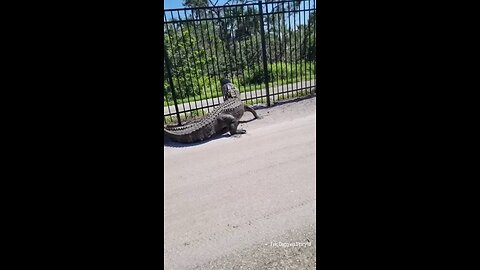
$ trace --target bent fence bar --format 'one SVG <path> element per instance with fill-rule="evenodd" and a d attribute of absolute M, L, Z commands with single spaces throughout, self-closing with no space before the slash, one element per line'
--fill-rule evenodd
<path fill-rule="evenodd" d="M 316 15 L 315 0 L 290 1 L 261 1 L 250 3 L 222 6 L 213 6 L 192 8 L 164 9 L 164 123 L 175 122 L 180 125 L 183 119 L 195 116 L 201 116 L 209 112 L 223 100 L 220 83 L 221 78 L 227 77 L 239 88 L 243 101 L 250 104 L 263 103 L 269 106 L 276 101 L 315 92 L 316 48 Z"/>

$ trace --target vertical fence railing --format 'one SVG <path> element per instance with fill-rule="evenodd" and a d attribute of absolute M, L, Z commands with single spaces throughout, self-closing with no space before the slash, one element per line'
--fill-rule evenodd
<path fill-rule="evenodd" d="M 259 1 L 258 4 L 259 8 L 260 20 L 261 42 L 262 46 L 262 55 L 263 67 L 264 81 L 266 90 L 266 94 L 267 106 L 270 106 L 270 97 L 268 84 L 269 78 L 267 62 L 267 55 L 265 37 L 264 25 L 263 14 L 262 1 Z"/>
<path fill-rule="evenodd" d="M 166 65 L 168 79 L 170 86 L 170 87 L 172 94 L 175 110 L 177 118 L 177 121 L 178 125 L 181 125 L 181 118 L 179 112 L 177 101 L 177 97 L 176 95 L 174 86 L 172 78 L 171 65 L 170 59 L 168 55 L 167 51 L 164 47 L 164 54 Z"/>
<path fill-rule="evenodd" d="M 169 91 L 164 93 L 164 123 L 173 122 L 174 115 L 179 126 L 189 117 L 202 115 L 222 102 L 220 87 L 220 79 L 226 76 L 233 81 L 240 90 L 243 101 L 250 104 L 260 102 L 270 106 L 280 100 L 302 95 L 316 91 L 316 78 L 312 72 L 316 69 L 315 52 L 316 7 L 314 1 L 312 9 L 310 0 L 259 1 L 252 3 L 191 8 L 167 9 L 164 14 L 164 37 L 169 40 L 165 44 L 164 49 L 166 76 L 164 85 Z"/>

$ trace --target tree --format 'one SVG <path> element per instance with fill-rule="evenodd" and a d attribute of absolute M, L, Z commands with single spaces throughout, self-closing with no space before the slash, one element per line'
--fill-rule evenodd
<path fill-rule="evenodd" d="M 303 0 L 285 3 L 269 0 L 264 1 L 264 7 L 267 3 L 269 14 L 263 18 L 265 25 L 261 27 L 258 5 L 221 7 L 216 6 L 218 1 L 212 0 L 184 0 L 182 5 L 193 9 L 184 13 L 187 17 L 188 22 L 183 15 L 173 23 L 169 22 L 164 33 L 166 47 L 172 62 L 173 81 L 179 98 L 198 94 L 203 90 L 200 81 L 206 78 L 218 82 L 219 76 L 225 76 L 245 82 L 249 77 L 248 81 L 257 83 L 263 81 L 263 73 L 261 39 L 261 30 L 264 26 L 269 64 L 284 63 L 284 69 L 291 68 L 291 63 L 297 60 L 313 61 L 315 57 L 315 41 L 314 37 L 315 17 L 315 12 L 311 12 L 307 23 L 298 26 L 290 24 L 291 16 L 299 10 Z M 258 1 L 246 0 L 230 0 L 226 3 L 234 4 L 255 3 Z M 195 9 L 201 7 L 210 7 L 207 9 Z M 211 89 L 218 88 L 212 84 Z M 198 20 L 207 18 L 211 20 Z"/>
<path fill-rule="evenodd" d="M 181 3 L 186 7 L 193 8 L 208 7 L 209 5 L 209 0 L 185 0 Z M 196 10 L 192 10 L 192 11 L 194 18 L 198 19 L 207 17 L 206 16 L 206 10 L 204 9 L 194 9 Z"/>

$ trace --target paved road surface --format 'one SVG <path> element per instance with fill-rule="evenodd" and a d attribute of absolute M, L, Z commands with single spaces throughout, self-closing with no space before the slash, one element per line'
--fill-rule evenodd
<path fill-rule="evenodd" d="M 316 98 L 309 99 L 257 110 L 263 119 L 241 124 L 239 127 L 247 129 L 247 134 L 231 137 L 222 137 L 200 144 L 189 146 L 167 142 L 164 151 L 165 160 L 164 205 L 164 253 L 165 269 L 242 269 L 308 269 L 314 269 L 316 265 L 316 249 L 315 230 L 316 219 L 315 146 Z M 242 120 L 247 120 L 253 117 L 247 112 Z M 289 246 L 299 242 L 301 246 Z"/>

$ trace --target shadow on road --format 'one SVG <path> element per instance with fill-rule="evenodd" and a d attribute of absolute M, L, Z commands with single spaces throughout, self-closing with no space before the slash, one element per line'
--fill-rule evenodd
<path fill-rule="evenodd" d="M 165 136 L 164 137 L 164 146 L 176 148 L 182 148 L 195 146 L 199 145 L 204 144 L 212 140 L 229 137 L 231 136 L 231 135 L 227 133 L 225 134 L 216 134 L 205 140 L 199 142 L 191 143 L 182 143 L 176 142 Z"/>
<path fill-rule="evenodd" d="M 305 96 L 293 98 L 292 99 L 280 100 L 276 100 L 273 105 L 276 106 L 276 105 L 280 105 L 284 104 L 293 103 L 308 99 L 316 97 L 316 93 L 315 92 L 313 93 Z"/>

